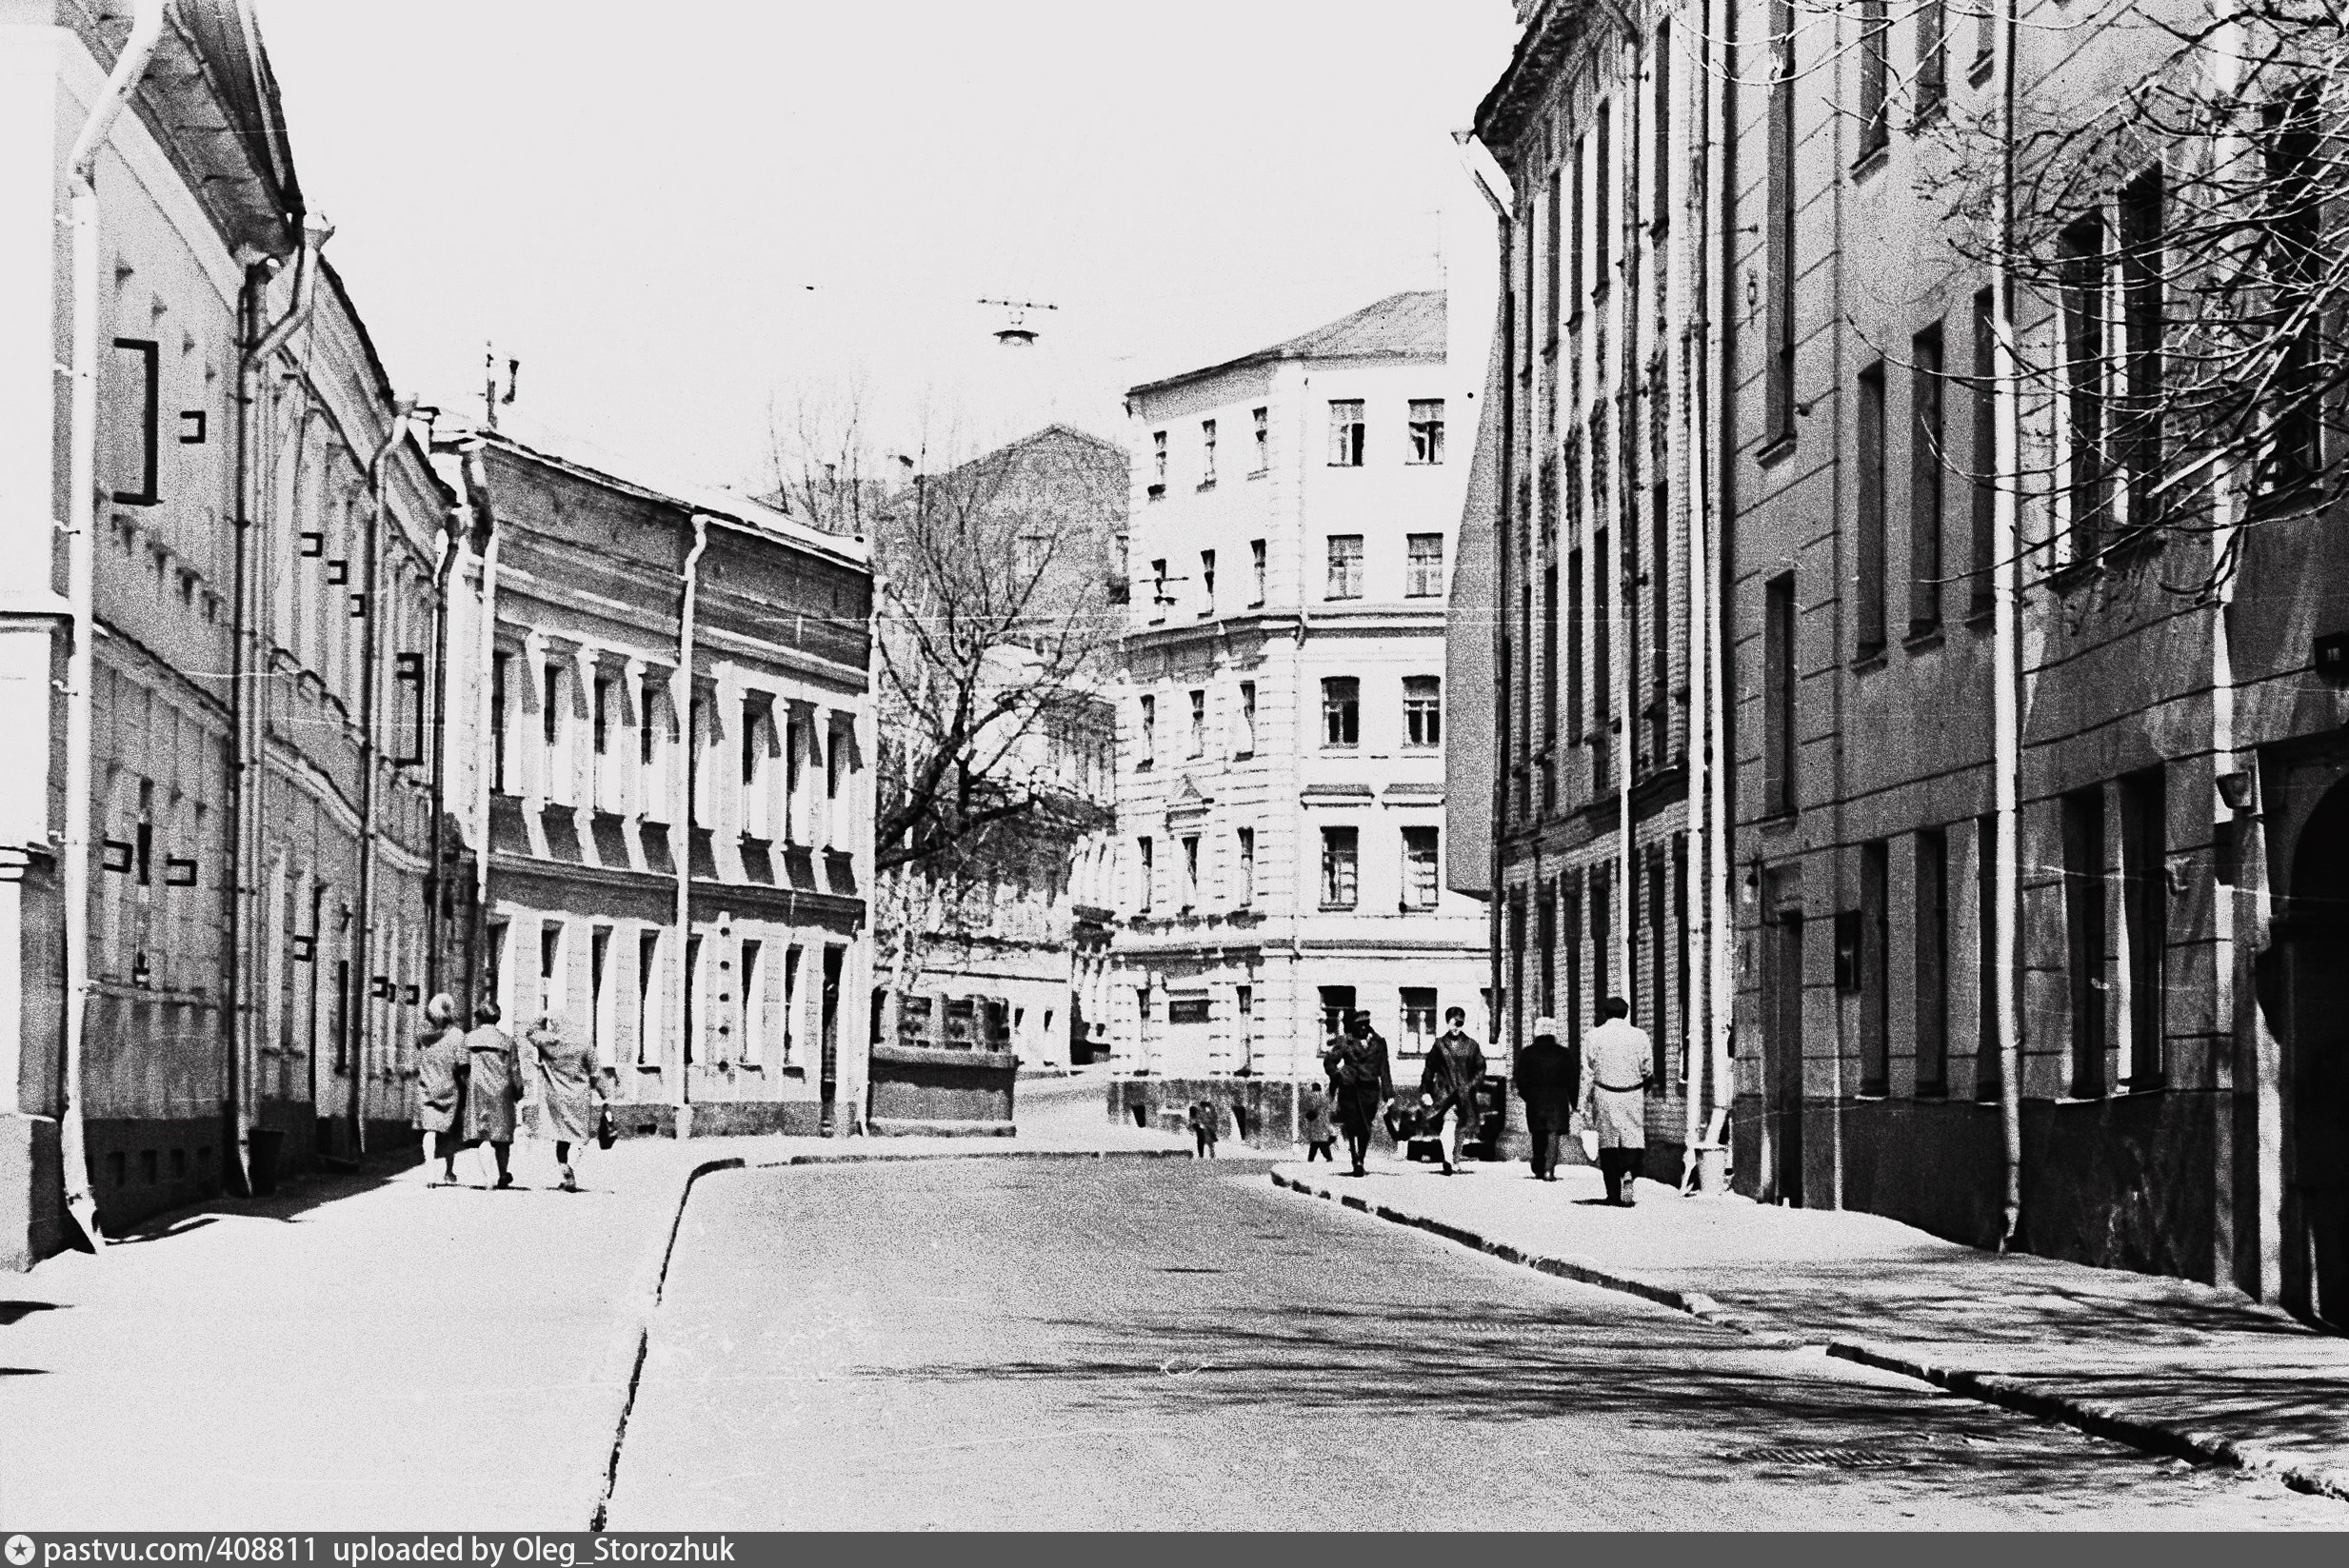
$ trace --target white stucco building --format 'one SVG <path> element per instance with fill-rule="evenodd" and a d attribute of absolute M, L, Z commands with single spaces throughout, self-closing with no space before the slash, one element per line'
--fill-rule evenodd
<path fill-rule="evenodd" d="M 1443 1009 L 1461 1004 L 1483 1039 L 1488 972 L 1484 908 L 1443 885 L 1444 602 L 1484 367 L 1484 311 L 1451 322 L 1441 291 L 1399 293 L 1310 332 L 1223 364 L 1139 386 L 1128 394 L 1133 447 L 1129 608 L 1118 765 L 1122 880 L 1110 983 L 1113 1057 L 1123 1070 L 1176 1080 L 1239 1073 L 1280 1079 L 1315 1076 L 1328 1019 L 1343 1008 L 1365 1009 L 1393 1046 L 1400 1073 L 1441 1029 Z M 1474 342 L 1451 342 L 1455 327 L 1474 325 Z"/>

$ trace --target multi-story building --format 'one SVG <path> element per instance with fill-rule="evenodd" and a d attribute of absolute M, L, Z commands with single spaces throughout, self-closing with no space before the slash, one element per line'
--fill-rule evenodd
<path fill-rule="evenodd" d="M 1959 1239 L 2231 1284 L 2337 1322 L 2349 1314 L 2339 979 L 2349 971 L 2340 847 L 2349 836 L 2349 565 L 2338 543 L 2335 429 L 2307 391 L 2320 316 L 2272 308 L 2309 288 L 2314 135 L 2290 37 L 2186 38 L 2129 7 L 2088 15 L 2028 0 L 2013 31 L 1941 6 L 1800 8 L 1780 0 L 1608 10 L 1525 0 L 1523 42 L 1479 126 L 1512 175 L 1515 317 L 1534 325 L 1509 361 L 1519 429 L 1547 429 L 1548 254 L 1557 212 L 1612 201 L 1620 221 L 1564 245 L 1568 299 L 1585 298 L 1595 246 L 1665 258 L 1662 323 L 1674 322 L 1671 253 L 1692 215 L 1702 227 L 1689 323 L 1716 340 L 1687 385 L 1720 409 L 1712 440 L 1659 470 L 1712 509 L 1711 552 L 1729 679 L 1688 754 L 1724 764 L 1734 846 L 1734 1181 L 1766 1201 L 1881 1211 Z M 1522 626 L 1494 665 L 1506 796 L 1497 833 L 1541 796 L 1548 568 L 1518 537 L 1542 534 L 1542 467 L 1513 477 L 1498 530 L 1499 608 Z M 1705 179 L 1713 199 L 1622 214 L 1655 171 Z M 2024 158 L 2014 230 L 1990 223 L 2004 140 Z M 2214 386 L 2210 368 L 2272 356 L 2277 374 Z"/>
<path fill-rule="evenodd" d="M 1000 1043 L 1025 1067 L 1065 1067 L 1107 1045 L 1104 1001 L 1113 861 L 1115 705 L 1103 692 L 1113 677 L 1128 494 L 1128 459 L 1121 446 L 1058 424 L 906 486 L 872 509 L 881 569 L 901 559 L 909 600 L 924 600 L 935 574 L 993 576 L 1004 592 L 992 646 L 976 649 L 969 670 L 974 695 L 991 708 L 1013 687 L 1025 688 L 970 740 L 985 785 L 1015 791 L 1026 808 L 926 858 L 882 873 L 877 904 L 879 989 L 893 1024 L 885 1028 L 879 1078 L 898 1066 L 942 1086 L 956 1062 L 932 1052 Z M 935 754 L 966 656 L 905 634 L 884 619 L 882 658 L 890 664 L 882 704 L 884 790 Z M 1009 1108 L 993 1089 L 977 1096 L 924 1092 L 916 1121 L 949 1120 L 954 1109 Z M 985 552 L 1001 544 L 1006 558 L 983 564 L 921 560 L 946 537 Z M 908 711 L 915 697 L 928 697 L 927 712 Z"/>
<path fill-rule="evenodd" d="M 439 537 L 448 505 L 341 284 L 318 253 L 329 229 L 305 210 L 269 69 L 245 9 L 229 0 L 183 0 L 175 6 L 33 5 L 0 16 L 0 265 L 1 562 L 11 589 L 0 611 L 0 685 L 15 756 L 0 790 L 0 1261 L 21 1266 L 63 1243 L 74 1214 L 108 1228 L 222 1191 L 269 1184 L 278 1168 L 410 1146 L 408 1070 L 423 988 L 439 974 L 447 925 L 431 901 L 431 663 Z"/>
<path fill-rule="evenodd" d="M 1495 935 L 1509 1046 L 1521 1047 L 1536 1016 L 1554 1015 L 1576 1046 L 1608 995 L 1622 995 L 1656 1045 L 1648 1130 L 1652 1172 L 1670 1178 L 1685 1146 L 1717 1131 L 1699 1124 L 1707 1060 L 1704 795 L 1707 619 L 1703 396 L 1710 362 L 1702 278 L 1708 212 L 1697 110 L 1707 89 L 1697 28 L 1663 6 L 1615 10 L 1523 5 L 1528 29 L 1511 68 L 1480 107 L 1477 134 L 1502 167 L 1506 295 L 1483 414 L 1493 442 L 1472 544 L 1490 529 L 1491 565 L 1468 580 L 1482 603 L 1457 606 L 1452 633 L 1463 680 L 1477 681 L 1491 716 L 1459 737 L 1469 752 L 1455 767 L 1463 788 L 1490 790 L 1493 841 L 1487 866 L 1460 866 L 1462 886 L 1492 885 L 1500 902 Z"/>
<path fill-rule="evenodd" d="M 1288 1082 L 1319 1076 L 1319 1053 L 1338 1014 L 1365 1009 L 1410 1071 L 1456 1004 L 1481 1031 L 1486 1013 L 1484 916 L 1443 878 L 1445 591 L 1466 466 L 1450 432 L 1474 418 L 1484 352 L 1483 308 L 1449 321 L 1443 293 L 1399 293 L 1303 335 L 1227 362 L 1134 387 L 1127 398 L 1136 452 L 1118 782 L 1123 876 L 1110 981 L 1112 1058 L 1124 1071 L 1176 1083 L 1239 1074 Z"/>
<path fill-rule="evenodd" d="M 518 1033 L 544 1012 L 590 1041 L 616 1086 L 623 1133 L 848 1132 L 863 1121 L 868 1027 L 874 738 L 868 675 L 871 578 L 863 541 L 815 530 L 743 495 L 645 477 L 607 461 L 545 451 L 488 428 L 443 441 L 444 461 L 459 474 L 469 512 L 450 594 L 447 799 L 460 836 L 476 860 L 478 923 L 468 938 L 475 972 Z"/>

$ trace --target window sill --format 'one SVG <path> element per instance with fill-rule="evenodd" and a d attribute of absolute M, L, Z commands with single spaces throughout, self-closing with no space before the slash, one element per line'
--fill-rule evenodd
<path fill-rule="evenodd" d="M 1777 833 L 1790 830 L 1798 824 L 1800 818 L 1800 807 L 1778 810 L 1756 820 L 1752 824 L 1756 829 L 1768 833 Z"/>
<path fill-rule="evenodd" d="M 1919 107 L 1910 120 L 1909 130 L 1914 134 L 1948 118 L 1948 101 L 1945 89 L 1941 95 Z"/>
<path fill-rule="evenodd" d="M 1850 666 L 1854 674 L 1862 676 L 1879 672 L 1885 668 L 1888 663 L 1888 654 L 1883 646 L 1878 645 L 1856 653 Z"/>
<path fill-rule="evenodd" d="M 1755 454 L 1755 460 L 1758 466 L 1766 468 L 1772 466 L 1795 450 L 1797 440 L 1795 433 L 1790 430 L 1768 440 Z"/>
<path fill-rule="evenodd" d="M 1217 483 L 1215 479 L 1211 477 L 1202 481 L 1195 488 L 1197 492 L 1205 492 L 1215 488 Z"/>
<path fill-rule="evenodd" d="M 1851 168 L 1851 177 L 1856 183 L 1878 173 L 1889 161 L 1889 136 L 1881 136 L 1873 145 L 1862 148 Z"/>
<path fill-rule="evenodd" d="M 1921 627 L 1913 627 L 1901 645 L 1911 656 L 1938 650 L 1942 646 L 1945 639 L 1944 629 L 1940 624 Z"/>
<path fill-rule="evenodd" d="M 1985 51 L 1977 55 L 1967 69 L 1967 79 L 1970 87 L 1980 88 L 1988 80 L 1995 64 L 1995 52 Z"/>
<path fill-rule="evenodd" d="M 1234 753 L 1230 760 L 1235 763 L 1253 761 L 1255 754 L 1252 749 Z"/>
<path fill-rule="evenodd" d="M 1356 912 L 1358 906 L 1351 904 L 1340 904 L 1323 903 L 1318 906 L 1318 912 L 1330 913 L 1349 913 Z"/>
<path fill-rule="evenodd" d="M 1133 771 L 1138 772 L 1145 772 L 1154 771 L 1154 762 L 1149 759 L 1145 759 L 1135 763 Z"/>
<path fill-rule="evenodd" d="M 1167 488 L 1164 483 L 1148 486 L 1146 492 L 1146 499 L 1150 502 L 1158 502 L 1164 499 Z"/>

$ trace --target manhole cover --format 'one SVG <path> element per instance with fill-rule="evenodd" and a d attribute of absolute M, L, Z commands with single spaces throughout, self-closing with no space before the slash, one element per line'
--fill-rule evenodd
<path fill-rule="evenodd" d="M 1904 1468 L 1918 1461 L 1919 1455 L 1886 1450 L 1823 1446 L 1782 1445 L 1751 1449 L 1729 1457 L 1733 1461 L 1756 1465 L 1774 1464 L 1861 1470 Z"/>

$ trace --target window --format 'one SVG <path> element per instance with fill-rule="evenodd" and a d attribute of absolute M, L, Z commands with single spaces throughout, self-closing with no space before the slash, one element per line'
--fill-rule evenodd
<path fill-rule="evenodd" d="M 1942 405 L 1942 341 L 1939 323 L 1911 339 L 1911 426 L 1908 460 L 1910 574 L 1909 636 L 1921 636 L 1941 626 L 1942 562 L 1941 534 L 1943 427 Z"/>
<path fill-rule="evenodd" d="M 1324 1036 L 1342 1033 L 1349 1014 L 1355 1009 L 1356 994 L 1354 987 L 1343 985 L 1321 985 L 1318 989 Z"/>
<path fill-rule="evenodd" d="M 1915 80 L 1915 112 L 1920 121 L 1940 109 L 1946 99 L 1946 59 L 1947 50 L 1945 0 L 1920 0 L 1915 12 L 1917 50 Z"/>
<path fill-rule="evenodd" d="M 1976 821 L 1976 840 L 1979 1026 L 1977 1045 L 1976 1098 L 1995 1101 L 2001 1094 L 2002 1070 L 1998 988 L 1999 967 L 1999 894 L 1996 868 L 1996 815 L 1984 814 Z"/>
<path fill-rule="evenodd" d="M 1858 960 L 1860 997 L 1861 1093 L 1885 1095 L 1889 1080 L 1889 1026 L 1887 946 L 1888 846 L 1882 840 L 1861 844 L 1860 868 L 1860 949 Z"/>
<path fill-rule="evenodd" d="M 114 472 L 120 483 L 110 490 L 110 499 L 118 505 L 147 506 L 159 504 L 159 459 L 160 348 L 155 341 L 115 337 L 111 345 L 127 361 L 124 373 L 132 378 L 130 396 L 120 419 L 112 421 L 117 450 Z"/>
<path fill-rule="evenodd" d="M 2100 216 L 2090 215 L 2070 225 L 2060 237 L 2058 261 L 2062 301 L 2065 407 L 2068 423 L 2070 559 L 2079 563 L 2098 555 L 2107 498 L 2104 446 L 2105 423 L 2106 262 L 2104 227 Z"/>
<path fill-rule="evenodd" d="M 2273 346 L 2261 402 L 2266 439 L 2254 480 L 2259 489 L 2270 492 L 2302 485 L 2321 472 L 2325 393 L 2332 385 L 2332 369 L 2320 338 L 2328 313 L 2317 289 L 2336 264 L 2327 251 L 2326 198 L 2333 188 L 2334 131 L 2318 87 L 2304 83 L 2263 107 L 2263 187 L 2264 272 L 2272 289 L 2269 316 Z"/>
<path fill-rule="evenodd" d="M 1361 599 L 1364 589 L 1364 535 L 1353 534 L 1327 536 L 1327 581 L 1325 596 L 1329 601 Z"/>
<path fill-rule="evenodd" d="M 1347 827 L 1324 827 L 1321 830 L 1322 857 L 1321 907 L 1332 910 L 1351 910 L 1358 904 L 1359 829 Z"/>
<path fill-rule="evenodd" d="M 1976 294 L 1973 308 L 1973 367 L 1971 381 L 1971 432 L 1970 456 L 1974 476 L 1971 491 L 1971 546 L 1968 565 L 1968 614 L 1982 615 L 1992 608 L 1996 569 L 1994 540 L 1998 478 L 1997 437 L 1997 362 L 1994 298 L 1992 290 L 1984 288 Z"/>
<path fill-rule="evenodd" d="M 1235 904 L 1244 907 L 1252 905 L 1255 888 L 1256 830 L 1250 825 L 1236 829 L 1236 875 Z"/>
<path fill-rule="evenodd" d="M 1919 831 L 1916 837 L 1913 903 L 1913 940 L 1915 973 L 1915 1093 L 1920 1096 L 1940 1096 L 1946 1092 L 1949 990 L 1948 961 L 1947 835 L 1940 829 Z"/>
<path fill-rule="evenodd" d="M 1795 578 L 1791 571 L 1771 580 L 1765 586 L 1763 640 L 1763 784 L 1765 814 L 1788 815 L 1798 808 L 1796 713 Z"/>
<path fill-rule="evenodd" d="M 1669 1026 L 1672 1021 L 1665 1010 L 1671 928 L 1667 916 L 1667 860 L 1663 854 L 1651 850 L 1646 862 L 1647 897 L 1645 904 L 1648 973 L 1645 1002 L 1649 1014 L 1654 1092 L 1662 1094 L 1672 1067 L 1669 1056 Z"/>
<path fill-rule="evenodd" d="M 1439 829 L 1434 826 L 1406 826 L 1402 831 L 1403 852 L 1403 905 L 1409 910 L 1429 910 L 1437 907 L 1441 883 L 1439 859 Z"/>
<path fill-rule="evenodd" d="M 1889 128 L 1888 84 L 1889 21 L 1886 0 L 1859 0 L 1860 45 L 1860 78 L 1859 82 L 1860 152 L 1863 158 L 1886 147 Z"/>
<path fill-rule="evenodd" d="M 2126 523 L 2132 530 L 2160 522 L 2159 486 L 2164 456 L 2161 408 L 2165 377 L 2165 228 L 2163 170 L 2157 165 L 2124 188 L 2120 204 L 2120 272 L 2124 402 L 2116 434 L 2116 453 L 2125 473 Z"/>
<path fill-rule="evenodd" d="M 1153 477 L 1155 484 L 1151 493 L 1154 497 L 1163 492 L 1166 481 L 1168 462 L 1168 433 L 1163 429 L 1152 433 L 1153 458 Z"/>
<path fill-rule="evenodd" d="M 559 722 L 561 681 L 561 665 L 550 661 L 544 668 L 544 690 L 542 711 L 545 744 L 551 754 L 558 744 L 560 729 Z M 550 774 L 556 769 L 550 764 Z"/>
<path fill-rule="evenodd" d="M 1253 472 L 1261 474 L 1268 470 L 1269 442 L 1268 408 L 1260 407 L 1251 410 L 1253 444 Z"/>
<path fill-rule="evenodd" d="M 1594 762 L 1602 785 L 1612 776 L 1606 747 L 1613 722 L 1612 653 L 1611 566 L 1607 531 L 1602 528 L 1594 533 L 1592 630 L 1594 646 L 1592 689 Z"/>
<path fill-rule="evenodd" d="M 1180 841 L 1183 878 L 1180 905 L 1182 911 L 1188 912 L 1197 906 L 1199 886 L 1199 856 L 1200 837 L 1195 834 L 1183 836 Z"/>
<path fill-rule="evenodd" d="M 1405 596 L 1413 598 L 1440 597 L 1443 590 L 1443 562 L 1444 539 L 1442 533 L 1414 533 L 1407 536 L 1407 568 Z"/>
<path fill-rule="evenodd" d="M 492 656 L 489 698 L 492 748 L 492 788 L 499 793 L 513 794 L 508 773 L 507 691 L 510 671 L 511 654 L 497 651 Z"/>
<path fill-rule="evenodd" d="M 764 943 L 747 939 L 741 944 L 740 1005 L 736 1021 L 741 1061 L 747 1063 L 760 1063 L 764 1052 L 766 1019 L 766 973 Z"/>
<path fill-rule="evenodd" d="M 1362 400 L 1332 400 L 1329 405 L 1329 465 L 1341 466 L 1360 466 L 1364 465 L 1365 445 L 1364 404 Z"/>
<path fill-rule="evenodd" d="M 2136 1090 L 2159 1087 L 2166 1081 L 2165 1019 L 2168 883 L 2166 864 L 2166 794 L 2163 769 L 2157 766 L 2122 779 L 2120 791 L 2123 923 L 2128 963 L 2129 1085 Z"/>
<path fill-rule="evenodd" d="M 2070 1007 L 2070 1094 L 2075 1098 L 2095 1098 L 2104 1093 L 2105 999 L 2108 982 L 2105 921 L 2104 802 L 2100 785 L 2067 794 L 2062 801 L 2063 889 Z"/>
<path fill-rule="evenodd" d="M 1239 721 L 1235 759 L 1252 757 L 1255 751 L 1256 709 L 1256 684 L 1252 681 L 1243 681 L 1239 686 Z"/>
<path fill-rule="evenodd" d="M 1140 735 L 1139 755 L 1136 764 L 1137 769 L 1148 769 L 1153 765 L 1155 757 L 1155 695 L 1145 694 L 1140 699 Z"/>
<path fill-rule="evenodd" d="M 1526 909 L 1523 891 L 1521 887 L 1510 893 L 1507 924 L 1509 965 L 1507 985 L 1503 999 L 1509 1008 L 1510 1036 L 1512 1048 L 1521 1048 L 1524 1042 L 1524 1025 L 1527 1021 L 1520 1009 L 1523 995 L 1526 933 Z"/>
<path fill-rule="evenodd" d="M 1252 596 L 1250 602 L 1252 606 L 1264 605 L 1266 597 L 1267 549 L 1266 541 L 1261 539 L 1250 542 Z"/>
<path fill-rule="evenodd" d="M 661 981 L 661 936 L 656 930 L 639 930 L 639 993 L 637 1012 L 637 1062 L 645 1064 L 657 1063 L 660 1060 L 662 985 Z"/>
<path fill-rule="evenodd" d="M 1145 836 L 1138 840 L 1139 853 L 1137 872 L 1136 907 L 1138 913 L 1148 913 L 1153 905 L 1154 883 L 1154 846 L 1152 838 Z"/>
<path fill-rule="evenodd" d="M 1564 606 L 1565 629 L 1565 667 L 1564 693 L 1567 733 L 1570 744 L 1579 741 L 1583 733 L 1583 643 L 1584 620 L 1583 612 L 1583 559 L 1582 548 L 1576 547 L 1568 553 Z M 1554 622 L 1557 615 L 1556 597 L 1553 593 L 1550 614 Z M 1555 631 L 1547 633 L 1554 644 Z M 1555 702 L 1554 691 L 1549 700 Z"/>
<path fill-rule="evenodd" d="M 1409 405 L 1409 427 L 1411 446 L 1411 463 L 1421 465 L 1440 465 L 1443 462 L 1444 443 L 1444 399 L 1412 400 Z"/>
<path fill-rule="evenodd" d="M 1651 698 L 1644 708 L 1650 727 L 1649 755 L 1651 766 L 1661 767 L 1668 764 L 1673 705 L 1671 673 L 1673 621 L 1671 606 L 1672 524 L 1669 482 L 1661 476 L 1668 471 L 1660 447 L 1656 470 L 1660 476 L 1651 492 L 1651 551 L 1645 573 L 1652 634 L 1649 641 Z"/>
<path fill-rule="evenodd" d="M 1594 291 L 1603 294 L 1608 288 L 1613 221 L 1611 183 L 1611 104 L 1603 99 L 1596 109 L 1593 219 Z"/>
<path fill-rule="evenodd" d="M 1252 984 L 1240 984 L 1234 987 L 1234 999 L 1238 1037 L 1244 1056 L 1252 1056 L 1256 1039 L 1253 1012 L 1253 996 L 1254 988 Z"/>
<path fill-rule="evenodd" d="M 1531 999 L 1538 1014 L 1554 1013 L 1556 967 L 1558 952 L 1557 927 L 1558 882 L 1554 880 L 1539 880 L 1533 885 L 1535 903 L 1534 942 L 1537 956 L 1536 985 Z"/>
<path fill-rule="evenodd" d="M 1200 554 L 1200 573 L 1202 599 L 1200 613 L 1201 617 L 1212 617 L 1215 611 L 1216 575 L 1216 551 L 1204 549 Z"/>
<path fill-rule="evenodd" d="M 1202 421 L 1203 474 L 1201 488 L 1211 486 L 1216 483 L 1217 433 L 1217 422 L 1212 419 Z"/>
<path fill-rule="evenodd" d="M 1674 141 L 1674 107 L 1671 71 L 1672 52 L 1669 20 L 1658 22 L 1652 50 L 1653 135 L 1651 246 L 1661 246 L 1668 227 L 1670 214 L 1671 172 L 1678 149 Z"/>
<path fill-rule="evenodd" d="M 1765 255 L 1765 443 L 1773 445 L 1794 437 L 1794 381 L 1796 331 L 1794 316 L 1795 160 L 1794 92 L 1794 0 L 1769 0 L 1770 76 L 1767 115 L 1765 211 L 1762 222 Z"/>
<path fill-rule="evenodd" d="M 1570 229 L 1565 242 L 1569 315 L 1579 320 L 1585 292 L 1584 255 L 1587 224 L 1586 187 L 1587 137 L 1578 136 L 1572 147 Z"/>
<path fill-rule="evenodd" d="M 1563 167 L 1552 168 L 1547 184 L 1543 228 L 1543 318 L 1542 343 L 1553 351 L 1559 343 L 1561 325 L 1562 282 L 1566 240 L 1563 232 Z M 1554 410 L 1557 399 L 1551 399 L 1551 406 Z"/>
<path fill-rule="evenodd" d="M 1189 725 L 1187 757 L 1198 758 L 1204 756 L 1206 726 L 1206 692 L 1203 689 L 1194 689 L 1189 692 Z"/>
<path fill-rule="evenodd" d="M 1401 1020 L 1400 1053 L 1405 1055 L 1424 1056 L 1430 1051 L 1437 1037 L 1437 991 L 1430 987 L 1404 987 L 1400 989 Z"/>
<path fill-rule="evenodd" d="M 1334 677 L 1323 679 L 1324 747 L 1350 747 L 1359 744 L 1360 680 L 1353 677 Z"/>
<path fill-rule="evenodd" d="M 1858 386 L 1856 440 L 1858 451 L 1856 510 L 1855 657 L 1864 659 L 1881 651 L 1885 643 L 1886 503 L 1885 447 L 1885 368 L 1881 359 L 1861 371 Z"/>
<path fill-rule="evenodd" d="M 1150 566 L 1153 584 L 1153 619 L 1163 619 L 1166 609 L 1173 602 L 1167 591 L 1166 560 L 1160 558 L 1151 561 Z"/>
<path fill-rule="evenodd" d="M 1403 711 L 1405 744 L 1417 747 L 1432 747 L 1442 744 L 1441 676 L 1410 676 L 1403 680 Z"/>
<path fill-rule="evenodd" d="M 1558 568 L 1553 561 L 1543 569 L 1542 597 L 1540 686 L 1543 722 L 1542 738 L 1544 749 L 1553 747 L 1557 737 L 1559 685 L 1557 677 L 1559 650 L 1560 614 Z"/>
<path fill-rule="evenodd" d="M 1209 999 L 1204 996 L 1192 997 L 1169 996 L 1167 1009 L 1167 1022 L 1170 1025 L 1207 1024 L 1211 1018 Z"/>

